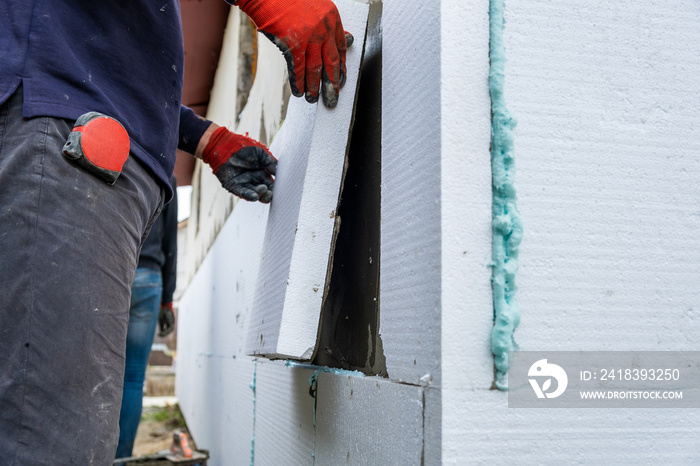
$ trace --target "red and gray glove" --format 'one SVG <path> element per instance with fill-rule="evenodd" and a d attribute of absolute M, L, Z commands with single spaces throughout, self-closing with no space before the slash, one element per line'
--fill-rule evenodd
<path fill-rule="evenodd" d="M 263 203 L 269 203 L 272 199 L 272 188 L 276 171 L 277 160 L 264 145 L 248 137 L 230 132 L 224 127 L 219 127 L 213 133 L 202 154 L 202 160 L 210 166 L 224 188 L 233 194 L 249 201 L 259 201 Z"/>
<path fill-rule="evenodd" d="M 353 36 L 344 31 L 339 13 L 334 3 L 330 0 L 238 0 L 235 4 L 252 19 L 260 31 L 281 50 L 287 62 L 291 92 L 297 97 L 304 95 L 307 101 L 311 103 L 318 102 L 319 91 L 327 108 L 333 108 L 337 105 L 339 90 L 345 82 L 346 70 L 345 63 L 346 51 L 353 41 Z"/>

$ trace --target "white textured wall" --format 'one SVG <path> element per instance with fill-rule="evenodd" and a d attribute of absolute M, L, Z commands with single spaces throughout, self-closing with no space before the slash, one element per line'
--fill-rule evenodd
<path fill-rule="evenodd" d="M 488 84 L 489 60 L 489 0 L 464 2 L 449 0 L 441 3 L 441 31 L 443 39 L 441 54 L 442 85 L 441 90 L 441 131 L 442 153 L 441 213 L 443 222 L 441 231 L 442 369 L 442 458 L 445 464 L 469 464 L 472 460 L 471 451 L 480 447 L 473 439 L 473 431 L 492 425 L 488 411 L 477 417 L 470 411 L 488 397 L 494 373 L 489 339 L 492 326 L 492 296 L 490 280 L 491 270 L 488 265 L 491 261 L 491 174 L 490 151 L 491 111 Z M 502 457 L 493 450 L 491 454 L 497 464 Z M 505 406 L 503 394 L 499 393 L 497 399 Z"/>
<path fill-rule="evenodd" d="M 389 0 L 383 4 L 382 116 L 381 253 L 380 274 L 380 327 L 389 377 L 417 384 L 425 374 L 431 374 L 438 385 L 440 374 L 440 233 L 441 227 L 440 204 L 440 55 L 440 10 L 438 2 L 410 2 Z"/>
<path fill-rule="evenodd" d="M 696 1 L 659 2 L 506 0 L 506 102 L 518 121 L 515 136 L 518 200 L 525 231 L 520 250 L 519 299 L 523 319 L 515 337 L 523 350 L 697 350 L 700 331 L 700 251 L 698 237 L 700 230 L 700 108 L 693 102 L 700 91 L 700 12 Z M 459 2 L 442 1 L 443 133 L 443 274 L 442 350 L 443 394 L 443 459 L 446 464 L 488 463 L 549 464 L 576 463 L 601 464 L 698 464 L 699 458 L 700 413 L 696 410 L 507 409 L 506 393 L 488 390 L 494 375 L 487 360 L 490 319 L 487 261 L 490 252 L 481 200 L 484 188 L 473 172 L 482 173 L 488 154 L 487 101 L 488 1 Z M 451 47 L 443 39 L 467 34 L 460 47 Z M 464 64 L 457 74 L 449 62 Z"/>
<path fill-rule="evenodd" d="M 520 279 L 522 308 L 535 310 L 531 318 L 523 319 L 521 343 L 534 350 L 550 346 L 579 350 L 697 350 L 700 265 L 700 109 L 695 98 L 700 92 L 700 7 L 696 1 L 643 2 L 632 9 L 627 1 L 587 2 L 585 9 L 573 0 L 553 4 L 545 1 L 513 2 L 507 11 L 506 42 L 509 46 L 507 91 L 513 112 L 518 116 L 518 180 L 521 211 L 529 226 L 523 246 Z M 537 337 L 537 328 L 550 327 L 546 340 Z"/>
<path fill-rule="evenodd" d="M 440 6 L 439 2 L 388 0 L 383 2 L 382 31 L 382 136 L 380 290 L 380 331 L 389 379 L 417 385 L 427 385 L 424 406 L 426 421 L 423 442 L 423 459 L 426 464 L 439 464 L 441 453 L 440 443 L 441 383 L 441 228 L 441 129 Z"/>

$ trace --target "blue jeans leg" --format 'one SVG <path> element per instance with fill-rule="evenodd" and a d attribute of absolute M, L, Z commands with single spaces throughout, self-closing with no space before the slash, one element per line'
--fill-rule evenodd
<path fill-rule="evenodd" d="M 136 435 L 142 411 L 142 405 L 143 387 L 148 359 L 154 338 L 157 322 L 162 291 L 162 279 L 159 271 L 146 268 L 137 268 L 132 289 L 126 348 L 126 362 L 122 403 L 119 423 L 120 433 L 116 457 L 119 458 L 131 456 Z"/>

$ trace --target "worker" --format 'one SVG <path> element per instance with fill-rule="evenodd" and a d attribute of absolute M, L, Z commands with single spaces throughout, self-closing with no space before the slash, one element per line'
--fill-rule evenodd
<path fill-rule="evenodd" d="M 177 230 L 178 206 L 177 193 L 164 208 L 154 223 L 148 236 L 142 246 L 132 287 L 126 343 L 126 357 L 123 392 L 119 422 L 119 439 L 116 458 L 131 457 L 142 411 L 143 388 L 149 357 L 157 326 L 160 327 L 159 336 L 166 336 L 174 329 L 173 296 L 176 286 L 177 264 Z M 176 190 L 176 180 L 174 176 L 170 179 L 171 186 Z"/>
<path fill-rule="evenodd" d="M 177 146 L 209 164 L 225 189 L 249 201 L 271 202 L 276 160 L 263 145 L 196 116 L 191 110 L 181 105 L 184 55 L 178 0 L 149 1 L 7 0 L 0 3 L 0 277 L 0 449 L 3 464 L 18 465 L 108 465 L 114 460 L 118 437 L 130 292 L 141 246 L 155 218 L 174 194 L 170 182 Z M 250 16 L 260 30 L 280 48 L 287 62 L 292 93 L 313 102 L 320 96 L 328 107 L 334 107 L 345 72 L 346 38 L 337 9 L 330 0 L 240 0 L 233 3 Z"/>

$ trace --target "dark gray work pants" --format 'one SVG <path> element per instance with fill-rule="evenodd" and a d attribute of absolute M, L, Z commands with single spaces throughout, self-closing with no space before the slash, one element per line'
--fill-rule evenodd
<path fill-rule="evenodd" d="M 144 234 L 160 209 L 164 193 L 144 166 L 130 156 L 116 185 L 110 186 L 67 160 L 60 152 L 73 122 L 52 118 L 22 119 L 22 101 L 20 88 L 0 109 L 0 465 L 108 465 L 113 461 L 117 443 L 124 368 L 125 346 L 131 287 Z"/>

